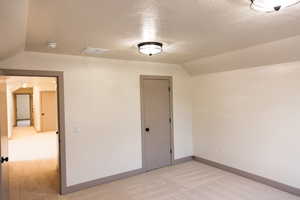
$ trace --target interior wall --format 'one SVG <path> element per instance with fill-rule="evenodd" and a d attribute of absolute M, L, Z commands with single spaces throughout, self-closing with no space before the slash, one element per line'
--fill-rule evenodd
<path fill-rule="evenodd" d="M 41 111 L 40 106 L 41 108 L 40 103 L 41 105 L 40 100 L 40 90 L 39 86 L 34 86 L 33 89 L 33 97 L 32 95 L 33 103 L 33 107 L 34 123 L 34 127 L 37 132 L 41 131 Z"/>
<path fill-rule="evenodd" d="M 7 119 L 8 127 L 7 125 L 8 134 L 8 138 L 11 138 L 14 124 L 14 117 L 15 119 L 14 114 L 15 114 L 14 111 L 14 102 L 13 97 L 14 99 L 12 91 L 8 85 L 7 86 Z"/>
<path fill-rule="evenodd" d="M 142 167 L 141 152 L 141 127 L 140 104 L 140 86 L 139 79 L 140 75 L 166 75 L 173 76 L 174 104 L 174 127 L 175 159 L 193 155 L 192 144 L 192 109 L 190 87 L 190 77 L 180 66 L 176 65 L 142 62 L 116 60 L 60 55 L 35 53 L 31 52 L 25 52 L 5 61 L 0 64 L 4 68 L 8 68 L 64 71 L 66 132 L 66 139 L 67 183 L 68 186 L 104 177 L 140 168 Z"/>
<path fill-rule="evenodd" d="M 8 129 L 8 135 L 9 139 L 11 137 L 13 133 L 13 129 L 15 122 L 15 118 L 14 101 L 14 97 L 13 92 L 17 89 L 21 87 L 21 83 L 11 83 L 8 79 L 7 81 L 7 111 L 8 119 L 7 117 Z"/>
<path fill-rule="evenodd" d="M 287 184 L 296 187 L 300 188 L 300 175 L 299 171 L 300 161 L 299 157 L 300 153 L 299 143 L 300 139 L 300 62 L 291 63 L 247 69 L 197 76 L 192 78 L 193 90 L 193 129 L 194 155 L 217 162 Z"/>

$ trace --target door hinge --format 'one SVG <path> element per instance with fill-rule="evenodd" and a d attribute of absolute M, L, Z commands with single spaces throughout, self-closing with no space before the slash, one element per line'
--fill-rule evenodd
<path fill-rule="evenodd" d="M 169 123 L 173 122 L 172 121 L 171 117 L 170 119 L 169 117 Z"/>
<path fill-rule="evenodd" d="M 173 152 L 171 148 L 170 149 L 170 154 L 174 153 Z"/>
<path fill-rule="evenodd" d="M 171 87 L 168 87 L 168 91 L 171 92 Z"/>

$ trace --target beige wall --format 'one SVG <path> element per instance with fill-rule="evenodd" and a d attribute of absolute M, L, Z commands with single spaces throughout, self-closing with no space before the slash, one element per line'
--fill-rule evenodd
<path fill-rule="evenodd" d="M 7 111 L 8 119 L 7 117 L 8 127 L 8 136 L 10 139 L 11 135 L 12 137 L 13 127 L 15 123 L 15 116 L 14 103 L 14 99 L 13 92 L 21 87 L 22 84 L 20 83 L 11 83 L 8 79 L 7 81 Z"/>
<path fill-rule="evenodd" d="M 300 188 L 300 175 L 299 171 L 300 161 L 299 157 L 300 153 L 299 143 L 300 137 L 300 62 L 292 63 L 219 73 L 198 76 L 192 78 L 193 88 L 193 128 L 194 154 L 198 156 L 275 180 L 296 187 Z"/>
<path fill-rule="evenodd" d="M 37 132 L 41 131 L 41 111 L 40 106 L 41 108 L 40 103 L 41 105 L 40 98 L 40 88 L 37 86 L 33 86 L 33 97 L 32 95 L 33 107 L 34 123 L 34 127 Z"/>
<path fill-rule="evenodd" d="M 1 63 L 0 66 L 7 68 L 50 70 L 57 70 L 64 71 L 65 83 L 66 138 L 67 164 L 67 184 L 71 185 L 131 170 L 137 169 L 141 167 L 141 139 L 140 94 L 139 77 L 141 74 L 150 75 L 169 75 L 174 77 L 174 102 L 175 158 L 180 158 L 192 155 L 192 113 L 190 87 L 190 76 L 178 65 L 128 61 L 69 56 L 63 56 L 51 54 L 44 54 L 25 52 Z"/>
<path fill-rule="evenodd" d="M 91 58 L 33 53 L 27 52 L 1 63 L 3 67 L 35 69 L 58 70 L 65 71 L 65 89 L 67 148 L 67 181 L 69 185 L 91 180 L 139 168 L 141 167 L 140 118 L 139 85 L 139 74 L 164 75 L 170 75 L 174 76 L 175 158 L 181 158 L 192 154 L 269 178 L 296 187 L 300 187 L 300 177 L 298 171 L 300 165 L 299 156 L 300 127 L 299 123 L 300 115 L 300 63 L 298 62 L 196 76 L 191 78 L 180 66 L 173 65 Z M 192 146 L 191 129 L 193 123 L 193 144 Z M 193 109 L 193 119 L 191 114 Z"/>
<path fill-rule="evenodd" d="M 12 132 L 14 124 L 15 115 L 14 106 L 14 99 L 13 95 L 12 88 L 9 87 L 9 85 L 7 85 L 7 112 L 8 118 L 7 116 L 8 130 L 8 137 L 10 138 L 12 136 Z"/>

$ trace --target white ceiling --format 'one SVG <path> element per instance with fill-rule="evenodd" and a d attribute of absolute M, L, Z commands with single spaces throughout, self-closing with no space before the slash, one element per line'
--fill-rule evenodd
<path fill-rule="evenodd" d="M 26 23 L 28 7 L 27 8 L 28 4 L 27 0 L 0 0 L 0 60 L 4 59 L 10 56 L 14 55 L 18 52 L 24 50 L 26 37 Z"/>
<path fill-rule="evenodd" d="M 202 58 L 188 62 L 182 65 L 191 73 L 189 74 L 194 75 L 212 73 L 220 72 L 253 67 L 272 65 L 276 64 L 294 62 L 300 60 L 300 35 L 298 36 L 292 37 L 285 39 L 280 40 L 251 47 L 235 51 L 228 52 L 214 56 Z"/>
<path fill-rule="evenodd" d="M 299 35 L 300 31 L 299 21 L 300 17 L 300 4 L 276 13 L 262 13 L 250 9 L 250 0 L 100 0 L 29 0 L 29 5 L 26 44 L 25 50 L 32 51 L 63 54 L 80 55 L 83 49 L 89 46 L 102 48 L 110 50 L 99 57 L 133 60 L 141 60 L 188 65 L 200 60 L 237 51 Z M 150 57 L 139 54 L 136 48 L 136 44 L 143 41 L 160 41 L 165 43 L 165 53 Z M 57 49 L 47 49 L 48 40 L 57 41 Z"/>

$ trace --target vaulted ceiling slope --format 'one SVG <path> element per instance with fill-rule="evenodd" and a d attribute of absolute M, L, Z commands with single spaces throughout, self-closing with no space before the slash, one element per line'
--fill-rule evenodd
<path fill-rule="evenodd" d="M 28 0 L 0 0 L 0 61 L 10 56 L 14 55 L 20 51 L 24 50 L 25 46 L 26 34 L 26 26 L 28 6 Z"/>
<path fill-rule="evenodd" d="M 238 67 L 235 60 L 242 60 L 238 56 L 242 54 L 245 58 L 248 49 L 262 47 L 261 52 L 264 46 L 276 41 L 282 41 L 288 38 L 297 37 L 300 33 L 299 21 L 300 17 L 300 4 L 279 12 L 269 13 L 258 12 L 249 8 L 251 0 L 121 0 L 91 0 L 87 1 L 79 0 L 29 0 L 27 33 L 25 50 L 30 51 L 77 55 L 82 55 L 83 48 L 90 47 L 97 47 L 109 50 L 98 57 L 132 60 L 150 61 L 181 64 L 191 72 L 203 73 L 220 71 L 224 68 L 212 70 L 203 69 L 199 71 L 196 67 L 208 67 L 207 62 L 217 65 L 222 64 L 222 59 L 225 55 L 226 59 L 234 62 L 228 62 L 224 70 Z M 149 57 L 138 53 L 136 44 L 145 41 L 160 41 L 164 43 L 164 53 L 160 55 Z M 51 49 L 47 47 L 47 41 L 57 41 L 57 49 Z M 208 59 L 219 60 L 215 63 Z M 272 47 L 267 50 L 273 51 Z M 239 51 L 243 53 L 235 53 Z"/>
<path fill-rule="evenodd" d="M 292 37 L 280 40 L 251 47 L 235 51 L 228 52 L 219 55 L 203 58 L 188 62 L 183 65 L 190 74 L 194 75 L 212 73 L 220 72 L 253 67 L 264 66 L 285 63 L 294 62 L 300 60 L 300 36 Z"/>

